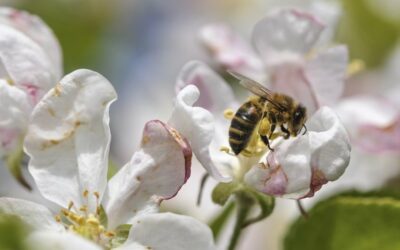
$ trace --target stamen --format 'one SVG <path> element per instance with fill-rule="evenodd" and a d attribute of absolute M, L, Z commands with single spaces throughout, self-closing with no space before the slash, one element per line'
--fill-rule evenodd
<path fill-rule="evenodd" d="M 74 204 L 71 200 L 68 205 L 68 210 L 71 210 L 74 205 Z"/>
<path fill-rule="evenodd" d="M 236 113 L 232 110 L 234 109 L 229 108 L 224 111 L 224 115 L 225 119 L 232 120 L 235 114 Z"/>
<path fill-rule="evenodd" d="M 221 146 L 220 149 L 221 152 L 224 152 L 228 154 L 229 155 L 234 156 L 236 155 L 230 152 L 230 148 L 225 146 Z"/>
<path fill-rule="evenodd" d="M 88 209 L 87 205 L 83 205 L 83 206 L 79 208 L 79 211 L 86 212 L 88 211 Z"/>
<path fill-rule="evenodd" d="M 115 233 L 111 231 L 108 231 L 103 234 L 107 237 L 114 237 L 115 235 Z"/>
<path fill-rule="evenodd" d="M 60 215 L 56 215 L 55 218 L 55 219 L 59 224 L 62 220 L 61 219 L 61 216 Z"/>
<path fill-rule="evenodd" d="M 347 68 L 347 74 L 348 76 L 352 76 L 364 70 L 365 68 L 365 62 L 363 60 L 357 59 L 355 59 L 351 61 Z"/>
<path fill-rule="evenodd" d="M 88 197 L 89 192 L 90 191 L 86 190 L 83 192 L 83 197 L 86 198 Z"/>
<path fill-rule="evenodd" d="M 85 221 L 89 224 L 95 226 L 99 226 L 100 224 L 99 220 L 92 214 L 89 214 L 89 218 Z"/>

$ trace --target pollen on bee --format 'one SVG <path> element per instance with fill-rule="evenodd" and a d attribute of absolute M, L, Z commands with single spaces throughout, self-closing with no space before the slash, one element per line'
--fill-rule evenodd
<path fill-rule="evenodd" d="M 225 119 L 229 119 L 229 120 L 233 119 L 233 118 L 235 114 L 236 113 L 232 110 L 234 109 L 229 108 L 225 110 L 224 111 L 224 115 Z"/>

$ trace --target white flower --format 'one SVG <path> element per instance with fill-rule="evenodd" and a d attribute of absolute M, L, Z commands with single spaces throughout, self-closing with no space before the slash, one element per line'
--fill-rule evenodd
<path fill-rule="evenodd" d="M 228 137 L 229 121 L 223 118 L 224 108 L 232 107 L 237 108 L 238 104 L 234 99 L 232 91 L 224 80 L 205 65 L 199 62 L 189 62 L 183 69 L 177 84 L 177 89 L 183 88 L 178 94 L 174 111 L 169 122 L 174 127 L 178 129 L 190 142 L 194 153 L 200 162 L 214 178 L 220 181 L 229 181 L 233 180 L 243 181 L 254 188 L 271 195 L 298 199 L 311 196 L 325 183 L 335 180 L 341 176 L 349 163 L 350 155 L 350 146 L 347 133 L 334 111 L 327 107 L 320 108 L 307 122 L 308 133 L 291 139 L 278 142 L 273 145 L 275 151 L 268 153 L 265 145 L 259 147 L 260 153 L 249 158 L 243 155 L 233 156 L 221 151 L 221 146 L 228 146 Z M 191 106 L 197 103 L 206 103 L 205 108 Z M 198 86 L 203 91 L 199 100 L 199 90 L 192 85 Z M 267 160 L 263 157 L 263 153 L 267 153 Z"/>
<path fill-rule="evenodd" d="M 151 121 L 146 124 L 140 148 L 135 152 L 130 161 L 107 183 L 108 156 L 110 143 L 109 112 L 110 105 L 116 98 L 116 94 L 111 84 L 103 77 L 95 72 L 87 70 L 77 70 L 63 78 L 60 83 L 46 94 L 33 111 L 24 146 L 27 153 L 30 157 L 29 169 L 41 194 L 50 201 L 54 202 L 63 208 L 58 216 L 53 214 L 44 206 L 23 200 L 8 198 L 0 198 L 0 212 L 17 215 L 34 229 L 27 242 L 41 249 L 175 249 L 214 249 L 211 231 L 203 224 L 189 217 L 165 213 L 156 213 L 162 200 L 172 198 L 186 181 L 190 174 L 192 151 L 185 139 L 174 129 L 161 121 Z M 122 245 L 115 242 L 119 239 L 118 231 L 125 224 L 132 225 L 126 240 Z M 106 213 L 107 223 L 101 221 Z"/>
<path fill-rule="evenodd" d="M 61 77 L 62 72 L 61 51 L 57 40 L 50 29 L 37 17 L 24 12 L 9 8 L 1 7 L 0 10 L 0 120 L 0 157 L 8 155 L 18 147 L 26 131 L 30 114 L 35 105 L 40 99 Z"/>
<path fill-rule="evenodd" d="M 332 37 L 340 12 L 335 6 L 314 2 L 310 8 L 312 13 L 292 8 L 277 9 L 255 25 L 252 36 L 252 42 L 255 46 L 255 50 L 245 42 L 229 28 L 222 24 L 205 26 L 200 33 L 201 40 L 217 62 L 224 68 L 238 72 L 263 83 L 272 90 L 290 95 L 304 104 L 307 108 L 309 113 L 313 113 L 322 106 L 327 105 L 334 108 L 351 134 L 352 143 L 369 152 L 375 153 L 399 150 L 400 146 L 399 142 L 400 112 L 393 102 L 383 101 L 383 98 L 377 98 L 375 93 L 369 90 L 361 95 L 353 92 L 351 96 L 343 97 L 343 92 L 345 87 L 346 71 L 348 64 L 348 55 L 347 48 L 342 45 L 327 48 L 327 44 Z"/>

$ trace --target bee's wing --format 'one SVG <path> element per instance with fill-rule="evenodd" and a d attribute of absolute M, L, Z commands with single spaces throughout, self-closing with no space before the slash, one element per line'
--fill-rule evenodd
<path fill-rule="evenodd" d="M 269 102 L 278 108 L 283 110 L 285 108 L 280 105 L 272 100 L 272 91 L 268 89 L 259 83 L 239 73 L 228 70 L 229 75 L 230 74 L 239 80 L 240 80 L 239 83 L 254 94 L 256 95 L 264 98 Z"/>

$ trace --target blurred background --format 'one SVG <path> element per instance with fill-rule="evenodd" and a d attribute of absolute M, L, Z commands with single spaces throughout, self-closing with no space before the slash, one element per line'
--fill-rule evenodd
<path fill-rule="evenodd" d="M 305 7 L 316 1 L 249 0 L 114 0 L 0 0 L 0 4 L 26 10 L 41 17 L 53 30 L 58 38 L 63 50 L 64 62 L 64 72 L 68 73 L 79 68 L 88 68 L 98 71 L 112 82 L 118 92 L 119 100 L 111 107 L 111 118 L 112 138 L 111 157 L 116 166 L 122 166 L 131 156 L 137 147 L 141 138 L 142 128 L 146 121 L 153 119 L 167 120 L 170 114 L 175 94 L 174 85 L 180 69 L 187 61 L 195 59 L 211 62 L 208 56 L 198 40 L 198 31 L 204 25 L 215 22 L 225 22 L 249 40 L 253 25 L 264 16 L 273 7 L 287 5 Z M 400 57 L 396 54 L 400 32 L 400 0 L 368 0 L 348 1 L 332 1 L 342 8 L 342 14 L 335 35 L 335 42 L 348 44 L 351 58 L 363 60 L 366 67 L 363 72 L 349 83 L 349 90 L 362 80 L 373 78 L 376 85 L 386 81 L 397 82 L 400 78 Z M 277 207 L 278 211 L 271 217 L 246 231 L 239 249 L 282 249 L 283 236 L 289 221 L 299 216 L 291 201 L 281 201 Z M 206 186 L 202 206 L 196 207 L 196 200 L 200 179 L 204 172 L 200 166 L 194 164 L 192 177 L 182 190 L 178 197 L 164 204 L 164 209 L 192 215 L 205 222 L 209 222 L 221 208 L 211 202 L 210 193 L 215 183 L 209 181 Z M 388 159 L 386 155 L 374 160 L 380 163 L 384 161 L 388 169 L 372 170 L 360 186 L 362 190 L 371 190 L 383 185 L 390 179 L 394 179 L 400 170 L 398 157 Z M 23 190 L 10 178 L 4 178 L 9 188 L 0 191 L 0 196 L 15 193 L 24 198 L 39 199 L 31 196 Z M 383 176 L 382 179 L 370 181 L 368 176 Z M 8 173 L 0 173 L 5 177 Z"/>

